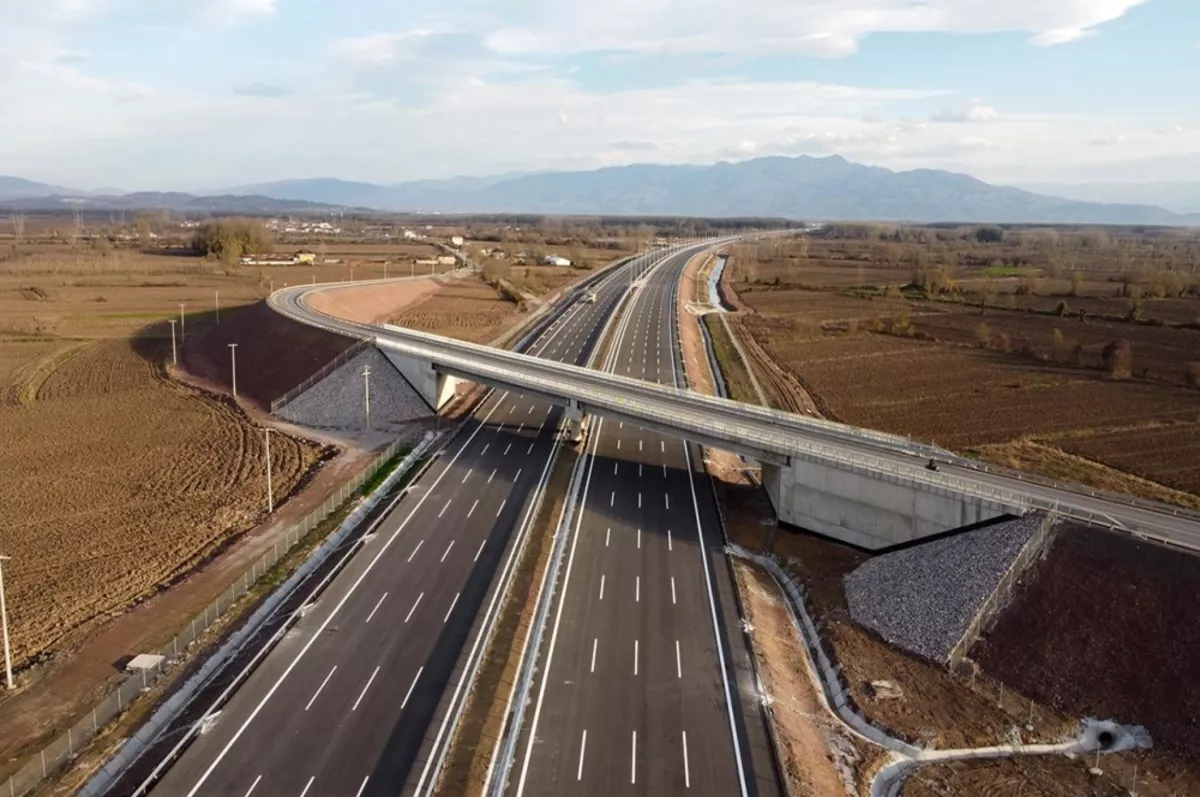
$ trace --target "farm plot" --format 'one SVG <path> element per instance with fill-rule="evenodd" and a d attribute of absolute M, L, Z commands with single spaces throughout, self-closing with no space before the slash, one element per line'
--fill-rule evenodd
<path fill-rule="evenodd" d="M 798 376 L 808 390 L 818 396 L 828 411 L 842 421 L 960 448 L 1010 440 L 1025 436 L 1069 431 L 1084 426 L 1142 425 L 1165 421 L 1196 422 L 1197 403 L 1196 391 L 1135 381 L 1113 382 L 1098 374 L 1044 364 L 1025 364 L 994 352 L 942 345 L 932 342 L 865 334 L 804 340 L 793 337 L 787 327 L 757 319 L 750 327 L 757 341 L 783 366 Z"/>
<path fill-rule="evenodd" d="M 1146 428 L 1127 428 L 1056 439 L 1054 444 L 1067 452 L 1093 460 L 1103 462 L 1115 468 L 1178 490 L 1200 495 L 1200 424 L 1193 423 Z"/>
<path fill-rule="evenodd" d="M 476 276 L 452 282 L 416 306 L 392 318 L 390 324 L 436 333 L 457 339 L 487 344 L 519 319 L 521 312 L 516 303 L 500 297 L 497 291 Z"/>
<path fill-rule="evenodd" d="M 918 332 L 945 342 L 972 345 L 986 344 L 992 347 L 1033 357 L 1099 369 L 1104 369 L 1103 350 L 1115 341 L 1127 340 L 1131 346 L 1130 372 L 1141 377 L 1184 385 L 1189 381 L 1189 365 L 1200 360 L 1200 330 L 1178 329 L 1104 321 L 1082 322 L 1076 318 L 1061 318 L 1025 313 L 971 311 L 957 306 L 955 311 L 928 313 L 913 318 L 913 325 Z M 938 307 L 919 303 L 914 309 Z M 1059 344 L 1055 342 L 1055 330 L 1059 333 Z"/>
<path fill-rule="evenodd" d="M 129 341 L 115 340 L 89 343 L 46 375 L 27 406 L 0 408 L 0 449 L 5 453 L 5 467 L 0 470 L 0 549 L 13 558 L 5 569 L 15 665 L 69 648 L 91 627 L 163 587 L 263 517 L 266 483 L 263 434 L 227 403 L 166 379 L 157 363 L 163 357 L 162 342 L 138 341 L 138 352 Z M 315 445 L 280 434 L 272 441 L 273 482 L 277 501 L 294 491 L 325 452 Z"/>

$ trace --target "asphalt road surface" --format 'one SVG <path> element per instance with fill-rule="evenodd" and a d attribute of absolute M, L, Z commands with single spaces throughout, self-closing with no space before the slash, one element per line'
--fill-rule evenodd
<path fill-rule="evenodd" d="M 711 486 L 699 467 L 699 450 L 693 445 L 625 423 L 593 419 L 579 519 L 569 543 L 532 693 L 508 785 L 509 795 L 779 795 L 763 720 L 755 692 Z M 636 292 L 614 365 L 617 373 L 673 385 L 685 383 L 677 344 L 676 303 L 679 278 L 688 254 L 669 257 Z"/>
<path fill-rule="evenodd" d="M 158 797 L 304 795 L 308 797 L 396 795 L 423 772 L 422 745 L 453 672 L 511 538 L 525 520 L 536 489 L 546 479 L 561 410 L 514 394 L 493 393 L 377 528 L 371 538 L 165 774 L 152 793 Z M 535 342 L 529 353 L 566 362 L 586 363 L 629 278 L 616 275 L 601 286 L 596 303 L 576 303 Z"/>

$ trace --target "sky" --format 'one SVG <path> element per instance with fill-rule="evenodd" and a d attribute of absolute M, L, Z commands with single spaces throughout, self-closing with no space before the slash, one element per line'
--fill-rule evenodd
<path fill-rule="evenodd" d="M 204 190 L 287 178 L 330 177 L 377 182 L 523 171 L 585 169 L 639 162 L 704 164 L 767 155 L 843 155 L 851 160 L 896 169 L 943 168 L 999 183 L 1200 180 L 1200 110 L 1194 79 L 1200 72 L 1200 3 L 1195 0 L 594 0 L 588 4 L 547 0 L 0 0 L 0 173 L 83 189 Z"/>

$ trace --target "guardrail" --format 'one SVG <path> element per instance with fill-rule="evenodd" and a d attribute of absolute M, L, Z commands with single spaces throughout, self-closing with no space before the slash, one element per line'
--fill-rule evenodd
<path fill-rule="evenodd" d="M 824 459 L 924 483 L 1027 509 L 1042 509 L 1082 522 L 1133 533 L 1142 538 L 1190 549 L 1200 549 L 1200 532 L 1172 530 L 1155 518 L 1134 518 L 1133 527 L 1106 512 L 1093 511 L 1073 498 L 1106 501 L 1118 509 L 1128 507 L 1164 518 L 1169 516 L 1191 522 L 1200 521 L 1200 514 L 1143 500 L 1112 495 L 1074 485 L 1050 484 L 1027 474 L 999 472 L 948 451 L 899 436 L 698 394 L 689 390 L 555 363 L 411 330 L 395 330 L 378 336 L 376 344 L 396 347 L 462 375 L 530 389 L 575 402 L 602 413 L 608 411 L 663 424 L 685 436 L 692 435 L 711 442 L 720 439 L 744 452 L 752 449 L 768 456 L 814 455 L 818 450 Z M 377 328 L 348 324 L 306 308 L 298 297 L 305 286 L 272 294 L 286 313 L 305 323 L 351 334 L 380 332 Z M 998 489 L 981 480 L 925 470 L 923 464 L 890 462 L 887 455 L 938 460 L 1010 482 L 1014 489 Z M 1063 494 L 1048 499 L 1017 487 L 1023 482 Z M 844 454 L 844 446 L 881 452 L 877 455 Z M 660 251 L 660 260 L 695 246 Z M 837 448 L 819 448 L 814 438 L 821 438 Z"/>
<path fill-rule="evenodd" d="M 33 756 L 0 787 L 2 797 L 22 797 L 32 791 L 44 780 L 70 761 L 111 721 L 119 716 L 130 704 L 182 661 L 181 657 L 244 596 L 254 588 L 261 577 L 266 574 L 315 528 L 337 510 L 398 453 L 402 443 L 395 441 L 363 471 L 343 485 L 320 506 L 284 532 L 281 540 L 255 561 L 225 590 L 166 645 L 157 652 L 164 659 L 149 669 L 123 676 L 117 687 L 65 732 Z"/>

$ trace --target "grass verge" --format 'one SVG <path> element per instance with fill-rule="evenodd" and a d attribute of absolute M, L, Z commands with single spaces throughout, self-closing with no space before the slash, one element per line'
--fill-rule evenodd
<path fill-rule="evenodd" d="M 747 367 L 739 355 L 717 314 L 708 314 L 703 317 L 703 322 L 707 328 L 720 369 L 724 378 L 729 397 L 738 401 L 754 404 L 759 402 Z"/>

